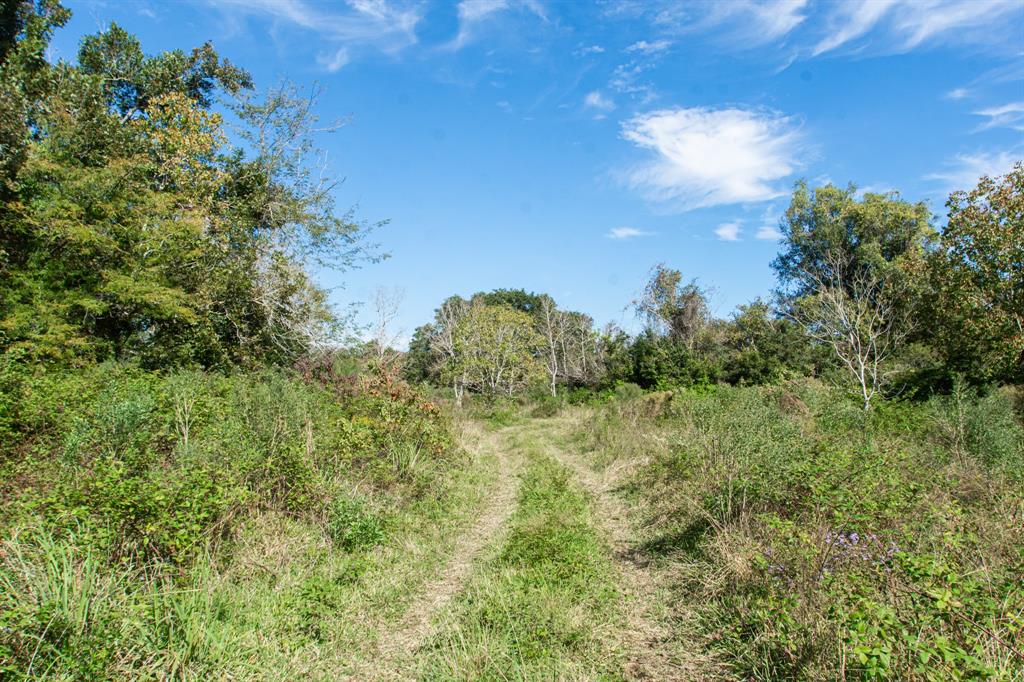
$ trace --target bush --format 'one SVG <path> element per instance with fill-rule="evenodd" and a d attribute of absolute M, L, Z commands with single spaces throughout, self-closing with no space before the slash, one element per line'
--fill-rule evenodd
<path fill-rule="evenodd" d="M 80 371 L 44 375 L 33 381 L 20 402 L 15 428 L 30 434 L 23 437 L 37 456 L 13 462 L 13 477 L 33 482 L 16 490 L 22 515 L 38 513 L 55 528 L 77 523 L 82 539 L 114 556 L 187 563 L 203 546 L 229 534 L 240 512 L 251 507 L 317 516 L 331 498 L 332 481 L 356 473 L 381 490 L 404 484 L 413 496 L 423 493 L 439 470 L 433 464 L 452 450 L 449 424 L 437 408 L 406 387 L 361 380 L 358 387 L 302 381 L 287 371 L 271 371 L 227 376 L 184 371 L 162 377 L 130 366 L 109 364 Z"/>
<path fill-rule="evenodd" d="M 330 504 L 326 526 L 328 534 L 335 543 L 347 551 L 373 546 L 382 543 L 385 537 L 384 526 L 379 518 L 367 510 L 365 503 L 361 500 L 341 496 L 334 499 Z"/>
<path fill-rule="evenodd" d="M 557 397 L 548 395 L 544 395 L 536 400 L 533 408 L 530 413 L 531 416 L 537 418 L 550 418 L 558 416 L 563 409 L 566 402 L 565 395 Z"/>

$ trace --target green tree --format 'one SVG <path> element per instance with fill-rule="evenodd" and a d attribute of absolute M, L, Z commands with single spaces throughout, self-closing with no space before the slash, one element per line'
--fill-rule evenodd
<path fill-rule="evenodd" d="M 866 408 L 891 375 L 890 364 L 914 329 L 914 315 L 925 291 L 919 274 L 934 233 L 927 208 L 923 203 L 910 204 L 894 192 L 884 194 L 868 193 L 858 201 L 853 185 L 843 189 L 830 184 L 811 191 L 804 181 L 799 182 L 781 225 L 784 236 L 782 250 L 773 263 L 780 284 L 779 295 L 784 312 L 801 325 L 814 342 L 832 350 L 835 358 L 854 382 Z"/>
<path fill-rule="evenodd" d="M 777 315 L 766 302 L 758 299 L 747 305 L 741 305 L 723 331 L 724 343 L 729 351 L 725 366 L 725 377 L 728 382 L 740 384 L 763 384 L 776 382 L 790 376 L 808 374 L 814 367 L 812 351 L 802 329 L 791 320 Z"/>
<path fill-rule="evenodd" d="M 497 289 L 490 292 L 480 292 L 473 295 L 472 300 L 486 305 L 495 306 L 503 305 L 528 314 L 532 316 L 538 314 L 542 306 L 544 295 L 528 292 L 524 289 Z"/>
<path fill-rule="evenodd" d="M 850 283 L 862 276 L 911 279 L 914 267 L 923 260 L 928 246 L 935 237 L 927 206 L 922 202 L 913 204 L 903 200 L 898 193 L 867 193 L 858 201 L 855 187 L 840 188 L 830 184 L 812 190 L 804 180 L 796 185 L 790 204 L 780 225 L 783 235 L 780 253 L 772 264 L 780 284 L 780 292 L 787 302 L 816 292 L 821 281 L 842 280 Z"/>
<path fill-rule="evenodd" d="M 994 178 L 984 177 L 973 190 L 953 192 L 946 205 L 949 211 L 948 224 L 942 232 L 939 247 L 928 258 L 928 273 L 932 294 L 928 308 L 929 318 L 935 321 L 930 337 L 950 368 L 980 382 L 991 381 L 1024 382 L 1024 163 L 1018 162 L 1006 176 Z"/>
<path fill-rule="evenodd" d="M 115 25 L 82 41 L 78 64 L 38 62 L 52 29 L 67 19 L 57 3 L 22 4 L 13 43 L 5 36 L 0 78 L 22 98 L 18 122 L 27 132 L 20 160 L 6 167 L 5 195 L 0 212 L 0 349 L 20 352 L 37 361 L 78 362 L 108 358 L 136 358 L 151 367 L 188 363 L 217 366 L 287 361 L 330 340 L 338 321 L 308 274 L 313 265 L 343 269 L 370 255 L 363 238 L 368 227 L 335 212 L 330 188 L 310 166 L 315 98 L 282 87 L 259 99 L 238 97 L 252 85 L 249 75 L 219 58 L 211 46 L 146 56 L 135 38 Z M 217 97 L 230 97 L 241 125 L 238 144 L 230 144 L 221 116 L 210 109 Z"/>
<path fill-rule="evenodd" d="M 543 338 L 536 332 L 532 319 L 527 313 L 502 305 L 482 305 L 478 303 L 471 306 L 458 323 L 454 334 L 455 350 L 453 361 L 446 370 L 446 375 L 459 377 L 465 386 L 491 397 L 502 395 L 513 396 L 529 386 L 543 379 L 545 370 L 539 358 L 544 345 Z"/>
<path fill-rule="evenodd" d="M 695 280 L 683 286 L 681 273 L 662 264 L 658 264 L 651 272 L 643 293 L 639 299 L 633 302 L 637 315 L 645 320 L 649 329 L 658 334 L 666 335 L 685 344 L 688 349 L 692 350 L 700 334 L 710 321 L 710 312 L 707 300 L 708 293 L 700 287 Z"/>

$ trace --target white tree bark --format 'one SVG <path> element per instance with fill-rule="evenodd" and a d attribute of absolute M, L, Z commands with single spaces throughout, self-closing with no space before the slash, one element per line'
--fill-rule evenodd
<path fill-rule="evenodd" d="M 871 401 L 886 381 L 885 364 L 912 329 L 911 320 L 903 307 L 897 303 L 902 291 L 896 284 L 865 268 L 852 272 L 851 264 L 841 256 L 833 254 L 826 258 L 826 267 L 819 271 L 804 271 L 808 280 L 814 283 L 815 293 L 797 304 L 793 317 L 811 337 L 831 347 L 856 384 L 864 410 L 870 409 Z"/>

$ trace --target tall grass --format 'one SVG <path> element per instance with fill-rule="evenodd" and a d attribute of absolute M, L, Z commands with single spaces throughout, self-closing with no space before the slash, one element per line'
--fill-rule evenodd
<path fill-rule="evenodd" d="M 632 466 L 631 498 L 648 520 L 651 533 L 638 542 L 638 550 L 671 576 L 677 601 L 698 606 L 707 650 L 724 663 L 736 679 L 1019 679 L 1024 673 L 1024 583 L 1024 469 L 1024 432 L 1005 396 L 995 393 L 981 397 L 962 389 L 926 404 L 883 403 L 867 414 L 829 389 L 808 382 L 781 388 L 718 388 L 708 392 L 663 393 L 615 403 L 587 422 L 582 437 L 598 463 Z"/>
<path fill-rule="evenodd" d="M 165 376 L 117 364 L 78 371 L 22 377 L 16 408 L 4 426 L 12 435 L 0 444 L 0 477 L 6 497 L 0 517 L 0 679 L 255 679 L 338 678 L 352 661 L 371 652 L 374 633 L 390 612 L 381 603 L 398 608 L 444 557 L 450 539 L 438 537 L 481 503 L 475 487 L 481 473 L 455 449 L 449 418 L 407 387 L 362 379 L 335 385 L 277 371 L 226 376 L 187 371 Z"/>

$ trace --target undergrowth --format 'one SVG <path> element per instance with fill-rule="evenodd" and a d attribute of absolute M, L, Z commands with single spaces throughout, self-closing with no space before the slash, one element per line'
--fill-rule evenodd
<path fill-rule="evenodd" d="M 353 604 L 380 594 L 356 588 L 363 575 L 393 564 L 410 544 L 435 532 L 419 520 L 447 524 L 458 511 L 450 506 L 453 478 L 467 463 L 454 447 L 451 423 L 442 410 L 406 386 L 383 379 L 343 376 L 326 366 L 225 375 L 188 371 L 157 375 L 128 365 L 106 364 L 76 371 L 5 374 L 0 465 L 4 503 L 0 516 L 0 679 L 202 679 L 232 674 L 280 680 L 317 670 L 323 656 L 309 653 L 335 634 L 322 631 L 340 604 L 372 611 L 372 606 Z"/>
<path fill-rule="evenodd" d="M 597 465 L 628 464 L 634 472 L 628 493 L 650 526 L 650 534 L 638 541 L 638 551 L 669 574 L 680 608 L 697 608 L 707 650 L 739 679 L 789 680 L 796 679 L 1020 679 L 1024 674 L 1024 478 L 1024 430 L 1006 394 L 979 396 L 963 388 L 925 404 L 886 402 L 866 413 L 834 391 L 807 381 L 782 388 L 717 388 L 700 392 L 665 392 L 612 403 L 584 422 L 581 440 L 591 448 Z"/>

